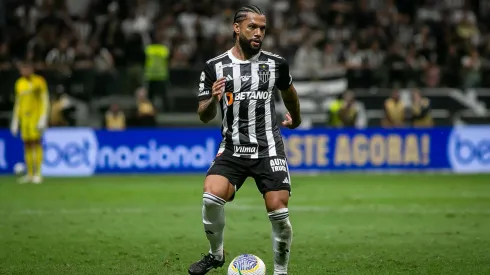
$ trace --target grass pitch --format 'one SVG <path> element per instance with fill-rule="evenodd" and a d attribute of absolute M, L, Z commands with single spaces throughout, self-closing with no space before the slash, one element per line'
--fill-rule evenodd
<path fill-rule="evenodd" d="M 294 233 L 289 275 L 363 274 L 490 274 L 490 176 L 482 175 L 461 176 L 451 175 L 357 175 L 343 174 L 312 177 L 292 176 L 293 192 L 290 205 L 290 213 Z M 209 249 L 201 222 L 202 176 L 109 176 L 91 178 L 47 179 L 43 185 L 17 185 L 13 177 L 0 177 L 0 274 L 145 274 L 186 275 L 188 265 Z M 234 256 L 243 253 L 253 253 L 262 258 L 268 267 L 268 274 L 272 274 L 271 230 L 262 199 L 253 181 L 248 181 L 238 193 L 236 200 L 226 206 L 227 220 L 225 235 L 226 267 Z M 227 273 L 224 268 L 208 273 L 214 275 Z"/>

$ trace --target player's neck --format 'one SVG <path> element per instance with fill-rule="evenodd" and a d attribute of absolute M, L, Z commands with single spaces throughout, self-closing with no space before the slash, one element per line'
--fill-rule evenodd
<path fill-rule="evenodd" d="M 257 54 L 253 54 L 247 55 L 243 50 L 237 42 L 231 50 L 232 55 L 236 58 L 240 60 L 245 61 L 250 59 Z"/>

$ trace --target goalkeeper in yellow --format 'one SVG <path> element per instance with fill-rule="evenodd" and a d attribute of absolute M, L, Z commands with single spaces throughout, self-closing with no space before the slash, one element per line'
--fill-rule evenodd
<path fill-rule="evenodd" d="M 41 168 L 43 160 L 42 135 L 47 126 L 47 120 L 49 104 L 49 95 L 45 79 L 41 76 L 34 74 L 33 66 L 28 62 L 23 62 L 20 67 L 20 71 L 21 77 L 16 81 L 15 88 L 15 101 L 11 125 L 11 132 L 16 137 L 20 131 L 20 136 L 24 144 L 24 155 L 27 172 L 26 176 L 21 179 L 19 183 L 33 183 L 38 184 L 42 182 Z"/>

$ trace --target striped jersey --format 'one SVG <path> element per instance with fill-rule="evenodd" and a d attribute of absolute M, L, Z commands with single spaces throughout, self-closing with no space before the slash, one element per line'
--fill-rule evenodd
<path fill-rule="evenodd" d="M 274 88 L 276 87 L 280 90 L 287 90 L 293 82 L 290 74 L 288 64 L 284 58 L 269 52 L 262 51 L 248 60 L 240 60 L 233 56 L 230 50 L 220 55 L 207 61 L 200 77 L 198 100 L 209 100 L 212 96 L 212 86 L 217 79 L 225 77 L 226 83 L 220 103 L 222 118 L 222 140 L 218 154 L 228 154 L 237 157 L 256 159 L 275 156 L 286 157 L 282 138 L 275 111 Z"/>

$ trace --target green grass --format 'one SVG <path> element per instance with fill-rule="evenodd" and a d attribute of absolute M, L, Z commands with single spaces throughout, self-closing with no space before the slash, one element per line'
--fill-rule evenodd
<path fill-rule="evenodd" d="M 294 233 L 289 275 L 363 274 L 490 274 L 490 176 L 480 175 L 467 176 L 445 175 L 346 175 L 293 176 L 293 192 L 290 205 L 290 212 Z M 140 176 L 108 177 L 62 179 L 47 179 L 43 185 L 17 185 L 14 178 L 0 176 L 0 274 L 158 274 L 171 275 L 185 274 L 189 264 L 199 258 L 208 248 L 201 221 L 202 177 L 185 176 Z M 253 253 L 262 258 L 268 267 L 272 266 L 270 227 L 261 197 L 251 180 L 240 190 L 235 201 L 226 206 L 227 220 L 225 238 L 225 248 L 228 260 L 241 253 Z M 225 268 L 208 274 L 227 274 Z"/>

